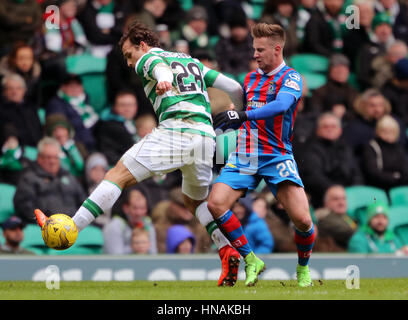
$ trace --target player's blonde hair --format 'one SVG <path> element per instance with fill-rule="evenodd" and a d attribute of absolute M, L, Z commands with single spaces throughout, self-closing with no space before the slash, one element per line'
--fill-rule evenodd
<path fill-rule="evenodd" d="M 286 39 L 285 31 L 284 30 L 280 25 L 274 24 L 263 23 L 259 23 L 254 25 L 251 29 L 251 34 L 253 38 L 269 38 L 276 42 L 280 43 L 283 47 L 285 43 Z"/>

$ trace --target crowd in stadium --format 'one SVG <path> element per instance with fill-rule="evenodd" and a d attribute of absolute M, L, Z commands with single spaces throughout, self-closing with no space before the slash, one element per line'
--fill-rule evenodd
<path fill-rule="evenodd" d="M 162 49 L 187 53 L 242 84 L 246 74 L 255 68 L 250 27 L 258 21 L 282 25 L 286 32 L 285 59 L 288 64 L 303 75 L 303 96 L 298 106 L 293 139 L 295 158 L 308 195 L 317 232 L 315 252 L 407 253 L 408 239 L 394 232 L 391 225 L 394 207 L 403 207 L 408 218 L 408 203 L 396 203 L 391 198 L 391 191 L 408 184 L 408 1 L 404 0 L 88 0 L 1 0 L 0 5 L 0 66 L 1 88 L 0 113 L 0 218 L 4 232 L 1 253 L 27 253 L 19 244 L 23 241 L 23 226 L 35 224 L 34 209 L 41 208 L 48 215 L 59 212 L 72 216 L 122 154 L 157 126 L 157 119 L 136 73 L 128 67 L 117 44 L 126 27 L 134 20 L 139 20 L 158 33 Z M 151 178 L 124 192 L 109 214 L 99 216 L 93 224 L 103 236 L 103 253 L 114 254 L 201 253 L 216 252 L 206 231 L 183 204 L 180 171 Z M 236 203 L 233 210 L 243 225 L 247 237 L 255 253 L 296 252 L 293 227 L 287 215 L 270 191 L 261 184 L 254 192 Z M 351 214 L 353 187 L 376 187 L 387 196 Z M 216 89 L 209 89 L 213 115 L 228 108 L 231 103 L 227 95 Z M 214 176 L 218 175 L 223 165 L 214 163 Z M 7 201 L 12 203 L 12 212 L 4 208 Z"/>

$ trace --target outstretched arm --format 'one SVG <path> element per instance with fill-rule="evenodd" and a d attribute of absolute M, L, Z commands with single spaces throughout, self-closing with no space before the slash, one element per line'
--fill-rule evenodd
<path fill-rule="evenodd" d="M 296 100 L 296 97 L 289 93 L 283 92 L 278 94 L 276 100 L 266 104 L 259 108 L 247 111 L 238 111 L 230 110 L 220 113 L 215 117 L 214 122 L 214 128 L 217 129 L 225 130 L 229 128 L 237 128 L 244 122 L 248 120 L 254 120 L 267 119 L 275 116 L 282 113 L 286 112 L 290 107 Z"/>

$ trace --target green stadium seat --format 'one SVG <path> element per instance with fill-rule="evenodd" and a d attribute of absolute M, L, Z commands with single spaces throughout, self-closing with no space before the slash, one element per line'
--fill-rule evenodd
<path fill-rule="evenodd" d="M 303 75 L 305 73 L 317 73 L 326 74 L 328 70 L 329 64 L 329 59 L 325 56 L 314 54 L 303 54 L 297 54 L 293 55 L 290 59 L 290 66 Z"/>
<path fill-rule="evenodd" d="M 38 151 L 36 147 L 29 146 L 25 146 L 24 149 L 24 153 L 25 157 L 32 161 L 35 161 L 37 158 Z"/>
<path fill-rule="evenodd" d="M 16 189 L 16 187 L 15 186 L 10 184 L 0 183 L 0 223 L 4 222 L 6 220 L 11 216 L 14 214 L 14 207 L 13 200 Z"/>
<path fill-rule="evenodd" d="M 46 254 L 49 248 L 46 246 L 42 238 L 41 232 L 41 228 L 38 225 L 34 224 L 27 224 L 25 228 L 24 229 L 24 239 L 21 244 L 22 247 L 27 249 L 28 250 L 32 251 L 37 254 Z"/>
<path fill-rule="evenodd" d="M 309 90 L 312 91 L 321 87 L 327 83 L 327 77 L 325 74 L 306 72 L 308 73 L 302 73 L 302 75 L 306 83 Z M 311 92 L 308 93 L 311 94 Z"/>
<path fill-rule="evenodd" d="M 408 186 L 402 186 L 398 187 L 395 187 L 389 190 L 389 194 L 391 205 L 395 206 L 399 206 L 404 205 L 408 206 Z"/>
<path fill-rule="evenodd" d="M 375 187 L 367 186 L 351 186 L 346 188 L 346 195 L 348 206 L 348 213 L 350 217 L 356 221 L 359 225 L 363 225 L 366 221 L 365 217 L 366 211 L 367 206 L 375 202 L 381 202 L 389 204 L 387 193 L 383 190 Z"/>
<path fill-rule="evenodd" d="M 64 250 L 60 250 L 50 249 L 50 247 L 46 253 L 49 255 L 84 255 L 97 254 L 101 254 L 103 249 L 99 248 L 85 247 L 74 244 L 73 246 L 68 249 Z"/>
<path fill-rule="evenodd" d="M 82 80 L 84 89 L 89 97 L 89 102 L 96 112 L 100 114 L 107 104 L 107 97 L 106 93 L 107 89 L 105 72 L 107 63 L 107 58 L 96 57 L 89 54 L 83 54 L 81 55 L 71 55 L 66 58 L 66 66 L 69 73 L 80 75 Z"/>
<path fill-rule="evenodd" d="M 390 218 L 389 216 L 390 223 L 389 228 L 391 228 L 394 232 L 401 240 L 405 245 L 408 245 L 408 208 L 407 204 L 406 206 L 398 205 L 400 206 L 391 206 L 390 209 Z"/>

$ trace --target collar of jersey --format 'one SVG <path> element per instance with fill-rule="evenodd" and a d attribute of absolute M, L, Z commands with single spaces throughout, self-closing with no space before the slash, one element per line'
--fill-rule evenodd
<path fill-rule="evenodd" d="M 164 51 L 164 50 L 158 47 L 154 47 L 150 49 L 143 55 L 142 55 L 136 63 L 135 68 L 136 71 L 139 63 L 145 55 L 154 51 Z"/>
<path fill-rule="evenodd" d="M 271 76 L 276 74 L 282 70 L 286 65 L 285 61 L 283 61 L 279 66 L 270 72 L 266 74 L 267 76 Z M 259 73 L 263 75 L 264 74 L 266 73 L 265 72 L 259 68 L 257 69 Z"/>

